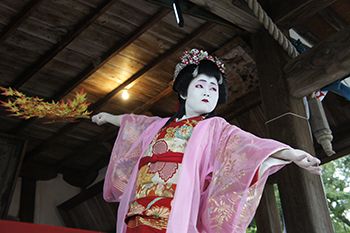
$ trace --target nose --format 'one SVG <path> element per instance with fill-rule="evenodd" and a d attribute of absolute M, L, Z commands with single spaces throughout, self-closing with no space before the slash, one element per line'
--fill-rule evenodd
<path fill-rule="evenodd" d="M 205 93 L 203 95 L 207 97 L 209 97 L 209 94 Z"/>

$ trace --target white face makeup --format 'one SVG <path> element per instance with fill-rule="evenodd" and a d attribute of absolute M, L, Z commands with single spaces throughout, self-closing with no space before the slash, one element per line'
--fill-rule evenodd
<path fill-rule="evenodd" d="M 186 104 L 185 102 L 186 117 L 188 118 L 196 116 L 207 113 L 209 113 L 214 110 L 217 104 L 219 96 L 219 87 L 216 78 L 201 74 L 194 78 L 191 82 L 188 88 L 187 95 Z"/>

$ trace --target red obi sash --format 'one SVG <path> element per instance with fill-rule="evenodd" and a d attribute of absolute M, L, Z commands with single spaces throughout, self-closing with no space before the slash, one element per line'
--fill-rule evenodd
<path fill-rule="evenodd" d="M 141 158 L 139 165 L 139 169 L 150 162 L 153 163 L 158 162 L 156 161 L 168 162 L 181 163 L 183 158 L 183 153 L 177 152 L 173 152 L 169 151 L 167 152 L 159 155 L 153 154 L 152 156 L 148 156 Z"/>

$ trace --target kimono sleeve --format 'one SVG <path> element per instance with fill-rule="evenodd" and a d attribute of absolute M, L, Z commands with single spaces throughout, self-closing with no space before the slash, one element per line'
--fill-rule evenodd
<path fill-rule="evenodd" d="M 270 155 L 288 146 L 275 140 L 259 138 L 234 126 L 228 124 L 223 130 L 217 145 L 214 157 L 212 179 L 207 191 L 203 200 L 203 205 L 202 222 L 205 232 L 229 232 L 244 233 L 254 215 L 260 200 L 261 194 L 263 190 L 265 182 L 268 176 L 284 166 L 273 166 L 267 169 L 257 182 L 251 185 L 254 176 L 261 165 Z"/>
<path fill-rule="evenodd" d="M 106 174 L 104 183 L 103 194 L 104 199 L 109 202 L 114 202 L 119 201 L 119 197 L 122 195 L 131 174 L 142 152 L 142 139 L 140 136 L 148 126 L 160 118 L 156 117 L 149 117 L 130 114 L 131 115 L 124 115 L 121 120 L 121 125 L 111 155 L 110 160 Z"/>

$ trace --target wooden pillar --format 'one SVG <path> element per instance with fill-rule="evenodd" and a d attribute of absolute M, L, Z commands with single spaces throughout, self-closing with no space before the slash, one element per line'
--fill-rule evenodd
<path fill-rule="evenodd" d="M 271 138 L 281 141 L 295 148 L 302 149 L 314 155 L 315 155 L 307 119 L 302 118 L 306 116 L 305 108 L 302 99 L 297 99 L 290 96 L 288 84 L 285 80 L 285 75 L 283 72 L 283 67 L 289 59 L 287 55 L 274 39 L 270 36 L 266 30 L 262 30 L 252 36 L 252 40 L 259 78 L 261 95 L 267 121 L 273 120 L 267 124 L 269 132 Z M 278 185 L 287 231 L 289 233 L 298 233 L 302 232 L 313 233 L 330 233 L 334 232 L 328 209 L 321 177 L 310 173 L 300 168 L 294 164 L 289 164 L 277 174 Z"/>
<path fill-rule="evenodd" d="M 19 218 L 21 222 L 26 222 L 33 223 L 34 221 L 35 198 L 36 188 L 36 180 L 32 178 L 24 177 L 22 177 L 21 191 L 20 202 Z"/>
<path fill-rule="evenodd" d="M 273 184 L 270 183 L 266 183 L 264 191 L 258 208 L 256 212 L 255 219 L 256 224 L 258 229 L 258 233 L 282 233 L 282 230 L 279 215 Z"/>

